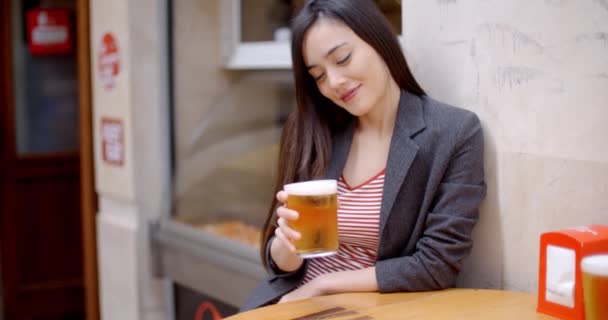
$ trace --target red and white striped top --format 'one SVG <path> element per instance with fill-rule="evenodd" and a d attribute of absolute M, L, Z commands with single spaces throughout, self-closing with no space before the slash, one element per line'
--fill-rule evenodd
<path fill-rule="evenodd" d="M 385 174 L 385 170 L 383 170 L 357 187 L 350 187 L 342 175 L 338 181 L 338 196 L 339 202 L 338 217 L 339 248 L 337 253 L 331 256 L 315 258 L 310 259 L 306 273 L 301 285 L 322 274 L 340 271 L 361 269 L 375 265 L 379 236 L 379 229 L 380 213 Z"/>

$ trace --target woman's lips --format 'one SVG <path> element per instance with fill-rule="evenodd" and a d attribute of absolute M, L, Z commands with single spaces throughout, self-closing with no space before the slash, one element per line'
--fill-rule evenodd
<path fill-rule="evenodd" d="M 344 102 L 348 102 L 353 99 L 356 95 L 361 85 L 358 85 L 358 86 L 354 88 L 349 90 L 344 94 L 341 96 L 341 100 Z"/>

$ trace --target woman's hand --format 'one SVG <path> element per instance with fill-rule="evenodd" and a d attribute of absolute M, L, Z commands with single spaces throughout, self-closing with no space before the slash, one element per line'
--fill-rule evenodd
<path fill-rule="evenodd" d="M 276 238 L 280 240 L 285 248 L 287 248 L 290 252 L 295 253 L 296 249 L 293 242 L 301 238 L 301 234 L 288 226 L 288 221 L 294 221 L 298 219 L 299 215 L 296 211 L 288 209 L 285 205 L 288 196 L 285 191 L 279 191 L 276 195 L 277 200 L 284 205 L 279 206 L 276 211 L 278 218 L 277 222 L 278 226 L 275 230 L 275 234 Z"/>
<path fill-rule="evenodd" d="M 276 196 L 277 200 L 284 205 L 278 206 L 276 213 L 278 217 L 277 224 L 278 226 L 275 230 L 275 237 L 271 244 L 270 252 L 272 259 L 279 268 L 284 271 L 289 272 L 297 270 L 303 264 L 303 260 L 297 253 L 293 241 L 301 239 L 301 234 L 288 226 L 288 221 L 294 221 L 298 219 L 298 212 L 288 209 L 285 205 L 288 196 L 286 192 L 282 191 L 279 191 Z"/>
<path fill-rule="evenodd" d="M 323 275 L 320 276 L 315 278 L 309 282 L 297 289 L 285 295 L 280 299 L 278 303 L 282 303 L 310 298 L 326 294 L 322 285 L 323 283 L 322 279 Z"/>
<path fill-rule="evenodd" d="M 376 276 L 376 271 L 375 267 L 367 267 L 367 268 L 355 270 L 341 271 L 323 274 L 316 277 L 297 289 L 285 295 L 280 299 L 279 303 L 309 298 L 318 296 L 349 292 L 374 292 L 378 291 L 378 286 Z"/>

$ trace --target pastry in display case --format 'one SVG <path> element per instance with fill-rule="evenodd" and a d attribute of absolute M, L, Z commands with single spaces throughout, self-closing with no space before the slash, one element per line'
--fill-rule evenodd
<path fill-rule="evenodd" d="M 261 231 L 258 227 L 246 224 L 241 221 L 235 220 L 216 223 L 209 223 L 196 226 L 205 232 L 209 232 L 219 236 L 238 241 L 256 248 L 259 249 L 260 245 Z"/>

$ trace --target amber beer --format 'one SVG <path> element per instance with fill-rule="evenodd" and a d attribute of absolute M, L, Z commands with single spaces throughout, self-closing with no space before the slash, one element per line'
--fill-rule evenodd
<path fill-rule="evenodd" d="M 602 255 L 594 255 L 583 258 L 581 262 L 581 268 L 583 280 L 583 293 L 585 309 L 585 320 L 604 320 L 608 319 L 608 254 L 604 254 Z"/>
<path fill-rule="evenodd" d="M 314 180 L 312 181 L 301 182 L 284 185 L 284 190 L 288 194 L 287 207 L 298 212 L 300 217 L 297 220 L 289 222 L 290 227 L 301 233 L 301 239 L 294 242 L 297 252 L 301 257 L 306 258 L 325 256 L 333 254 L 338 250 L 337 205 L 337 180 Z"/>

